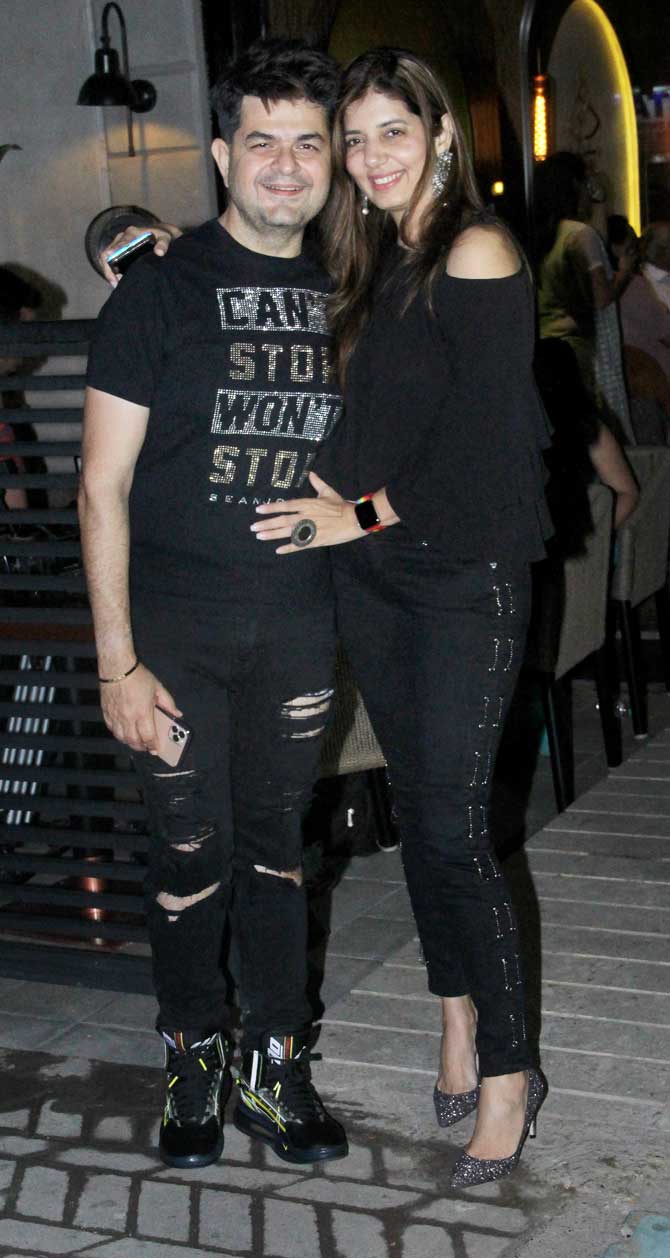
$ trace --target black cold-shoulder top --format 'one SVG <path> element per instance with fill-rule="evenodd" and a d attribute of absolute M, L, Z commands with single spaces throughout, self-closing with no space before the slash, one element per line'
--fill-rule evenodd
<path fill-rule="evenodd" d="M 549 445 L 549 428 L 532 372 L 535 326 L 532 284 L 524 265 L 516 274 L 499 279 L 473 280 L 443 276 L 434 287 L 432 313 L 423 294 L 402 314 L 407 282 L 402 249 L 396 248 L 376 289 L 372 315 L 350 360 L 343 417 L 317 456 L 315 470 L 349 500 L 386 486 L 389 500 L 409 534 L 455 559 L 541 558 L 552 529 L 544 498 L 544 467 L 540 451 Z"/>

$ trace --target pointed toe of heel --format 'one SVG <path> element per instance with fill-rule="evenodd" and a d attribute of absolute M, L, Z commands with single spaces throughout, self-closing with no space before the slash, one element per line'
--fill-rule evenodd
<path fill-rule="evenodd" d="M 433 1099 L 438 1125 L 443 1128 L 447 1128 L 460 1121 L 477 1108 L 480 1090 L 479 1085 L 468 1092 L 455 1094 L 441 1092 L 435 1084 Z"/>

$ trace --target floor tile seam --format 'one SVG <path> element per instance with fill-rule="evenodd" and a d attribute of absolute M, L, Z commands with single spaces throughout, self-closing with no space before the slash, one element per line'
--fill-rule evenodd
<path fill-rule="evenodd" d="M 335 948 L 328 947 L 328 955 L 331 959 L 369 962 L 373 966 L 377 966 L 383 963 L 383 954 L 379 953 L 374 955 L 359 953 L 340 952 Z"/>
<path fill-rule="evenodd" d="M 5 1008 L 0 997 L 0 1009 L 5 1016 L 17 1019 L 23 1018 L 45 1024 L 47 1026 L 52 1023 L 57 1025 L 60 1028 L 58 1032 L 59 1035 L 63 1033 L 63 1027 L 68 1030 L 75 1029 L 82 1024 L 80 1021 L 72 1021 L 58 1014 L 52 1015 L 41 1014 L 37 1013 L 32 1010 L 13 1010 Z"/>
<path fill-rule="evenodd" d="M 544 986 L 563 987 L 614 992 L 637 996 L 642 995 L 657 998 L 666 998 L 670 996 L 670 992 L 633 988 L 629 988 L 612 985 L 599 984 L 591 982 L 582 982 L 571 980 L 561 980 L 548 978 L 542 980 Z"/>
<path fill-rule="evenodd" d="M 126 1035 L 130 1034 L 145 1037 L 148 1042 L 156 1043 L 156 1033 L 155 1028 L 131 1026 L 122 1022 L 106 1022 L 97 1020 L 91 1021 L 84 1019 L 81 1025 L 87 1027 L 92 1026 L 96 1026 L 107 1031 L 118 1031 L 122 1032 Z"/>
<path fill-rule="evenodd" d="M 542 927 L 550 927 L 554 929 L 584 931 L 636 938 L 646 938 L 654 940 L 663 940 L 670 939 L 670 932 L 644 931 L 637 931 L 625 928 L 611 927 L 578 923 L 563 923 L 542 919 Z"/>
<path fill-rule="evenodd" d="M 624 817 L 666 818 L 670 819 L 670 811 L 666 812 L 648 812 L 635 809 L 626 810 L 620 809 L 613 810 L 605 807 L 594 807 L 590 808 L 583 805 L 574 805 L 565 811 L 571 816 L 582 815 L 613 816 Z"/>
<path fill-rule="evenodd" d="M 591 926 L 571 923 L 567 924 L 548 921 L 542 921 L 542 928 L 565 931 L 578 931 L 635 938 L 664 939 L 670 937 L 662 934 L 639 932 L 599 926 Z M 563 949 L 542 949 L 543 955 L 569 956 L 627 962 L 631 964 L 654 965 L 664 967 L 670 963 L 646 958 L 617 957 L 606 954 L 591 954 Z M 426 967 L 422 963 L 387 959 L 382 959 L 379 964 L 382 968 L 389 969 L 411 970 L 422 973 Z M 416 939 L 407 943 L 417 943 Z"/>
<path fill-rule="evenodd" d="M 670 1033 L 670 1022 L 664 1023 L 602 1015 L 586 1014 L 579 1011 L 556 1010 L 542 1006 L 539 1011 L 542 1018 L 555 1018 L 563 1020 L 588 1021 L 616 1026 L 629 1026 L 666 1031 Z M 369 989 L 352 989 L 350 996 L 363 996 L 367 998 L 373 997 L 393 1001 L 410 1001 L 414 1003 L 434 1003 L 436 997 L 428 996 L 407 996 L 403 994 L 380 992 Z M 346 1001 L 337 1001 L 338 1006 Z"/>
<path fill-rule="evenodd" d="M 554 1018 L 563 1020 L 590 1021 L 598 1023 L 604 1023 L 614 1026 L 632 1026 L 638 1028 L 652 1029 L 670 1032 L 670 1023 L 661 1023 L 614 1017 L 602 1015 L 585 1014 L 577 1011 L 560 1011 L 546 1008 L 542 1006 L 540 1012 L 542 1018 Z"/>
<path fill-rule="evenodd" d="M 649 965 L 661 967 L 670 967 L 670 961 L 639 957 L 621 957 L 608 954 L 594 954 L 575 951 L 542 948 L 542 956 L 553 956 L 600 960 L 607 961 Z"/>
<path fill-rule="evenodd" d="M 613 773 L 610 780 L 617 782 L 625 781 L 638 782 L 661 783 L 666 783 L 670 782 L 670 771 L 667 775 L 634 773 L 630 774 L 622 773 Z"/>
<path fill-rule="evenodd" d="M 549 834 L 568 834 L 574 837 L 584 835 L 606 837 L 621 837 L 629 839 L 653 839 L 670 841 L 670 835 L 635 832 L 620 832 L 616 830 L 596 830 L 585 827 L 573 828 L 562 826 L 558 826 L 550 822 L 545 828 L 545 832 Z"/>
<path fill-rule="evenodd" d="M 620 1060 L 665 1066 L 670 1066 L 670 1058 L 655 1058 L 632 1054 L 618 1053 L 606 1050 L 583 1049 L 569 1045 L 559 1046 L 548 1043 L 541 1039 L 540 1046 L 543 1051 Z M 323 1025 L 390 1033 L 398 1035 L 407 1035 L 421 1037 L 441 1038 L 441 1030 L 420 1029 L 377 1023 L 370 1023 L 341 1019 L 323 1019 Z"/>
<path fill-rule="evenodd" d="M 560 1087 L 552 1084 L 549 1093 L 549 1097 L 564 1095 L 596 1100 L 600 1102 L 605 1100 L 625 1104 L 632 1108 L 661 1110 L 665 1107 L 658 1101 L 612 1093 L 607 1093 Z M 398 1066 L 387 1063 L 369 1062 L 353 1059 L 323 1056 L 323 1063 L 327 1065 L 353 1067 L 372 1070 L 415 1075 L 434 1079 L 435 1071 L 416 1067 Z"/>
<path fill-rule="evenodd" d="M 545 848 L 526 846 L 524 849 L 524 855 L 557 855 L 564 858 L 568 857 L 593 858 L 595 854 L 591 851 L 565 848 Z M 566 831 L 574 836 L 580 832 L 575 831 Z M 629 859 L 624 857 L 618 859 Z"/>
<path fill-rule="evenodd" d="M 614 799 L 630 801 L 637 800 L 655 800 L 662 801 L 667 804 L 670 800 L 670 795 L 669 791 L 619 790 L 614 789 L 616 779 L 607 780 L 603 789 L 597 784 L 590 788 L 577 798 L 565 811 L 571 812 L 583 810 L 587 799 L 602 797 L 606 801 Z M 638 783 L 642 780 L 638 778 L 624 779 Z M 670 781 L 667 785 L 670 787 Z"/>
<path fill-rule="evenodd" d="M 374 885 L 379 885 L 393 887 L 395 891 L 399 887 L 404 887 L 406 884 L 404 879 L 372 878 L 374 877 L 367 878 L 354 874 L 345 873 L 342 878 L 341 882 L 364 883 L 370 883 Z"/>
<path fill-rule="evenodd" d="M 352 926 L 360 922 L 369 922 L 380 923 L 386 926 L 395 925 L 400 926 L 405 925 L 413 920 L 408 913 L 401 916 L 397 915 L 378 916 L 374 914 L 362 913 L 356 914 L 347 920 L 337 923 L 332 931 L 330 938 L 336 938 L 341 932 L 350 930 Z"/>
<path fill-rule="evenodd" d="M 581 882 L 595 882 L 622 883 L 628 885 L 670 886 L 670 880 L 642 878 L 633 878 L 614 875 L 599 875 L 578 873 L 556 870 L 538 871 L 533 871 L 534 878 L 547 877 L 562 879 L 568 879 Z"/>
<path fill-rule="evenodd" d="M 595 906 L 600 907 L 624 909 L 643 912 L 665 912 L 670 914 L 670 905 L 650 905 L 593 899 L 582 899 L 566 896 L 558 896 L 538 894 L 537 898 L 540 903 L 551 903 L 576 904 L 585 908 Z"/>
<path fill-rule="evenodd" d="M 670 756 L 660 756 L 642 755 L 638 754 L 635 756 L 629 756 L 626 762 L 627 765 L 670 765 Z M 660 747 L 667 747 L 667 742 L 656 742 L 654 739 L 654 746 L 650 746 L 650 751 L 659 751 Z"/>
<path fill-rule="evenodd" d="M 612 985 L 598 984 L 591 982 L 580 982 L 572 980 L 563 980 L 544 978 L 542 982 L 544 986 L 563 987 L 603 991 L 607 991 L 636 996 L 641 995 L 664 998 L 669 997 L 670 993 L 661 991 L 636 988 L 629 988 Z M 421 996 L 417 994 L 409 994 L 397 993 L 395 998 L 407 1000 L 424 1000 L 431 1001 L 438 998 L 432 996 Z M 357 994 L 382 995 L 392 995 L 389 993 L 373 991 L 369 989 L 350 989 Z M 394 968 L 404 968 L 410 970 L 421 971 L 421 967 L 404 966 Z"/>
<path fill-rule="evenodd" d="M 407 920 L 407 916 L 391 917 L 378 914 L 365 912 L 357 914 L 350 920 L 361 921 L 369 921 L 380 922 L 386 924 L 392 921 L 401 924 Z M 337 925 L 336 934 L 347 925 L 352 924 L 350 923 L 343 923 L 342 926 Z"/>

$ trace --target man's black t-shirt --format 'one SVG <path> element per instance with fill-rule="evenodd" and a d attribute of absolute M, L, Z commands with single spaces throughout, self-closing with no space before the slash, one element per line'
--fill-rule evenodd
<path fill-rule="evenodd" d="M 164 260 L 151 255 L 136 261 L 101 311 L 89 356 L 88 383 L 97 389 L 151 409 L 146 436 L 137 464 L 130 499 L 131 555 L 131 597 L 156 598 L 163 593 L 201 602 L 310 607 L 327 597 L 330 583 L 327 550 L 317 549 L 290 556 L 277 556 L 274 544 L 259 542 L 249 529 L 258 503 L 312 494 L 307 477 L 318 444 L 331 429 L 340 410 L 340 398 L 332 382 L 325 306 L 329 283 L 319 264 L 305 254 L 290 260 L 258 254 L 242 247 L 215 219 L 175 242 Z"/>

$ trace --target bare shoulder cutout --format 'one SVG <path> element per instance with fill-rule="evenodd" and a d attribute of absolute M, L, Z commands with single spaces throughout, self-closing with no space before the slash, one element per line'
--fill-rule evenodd
<path fill-rule="evenodd" d="M 448 275 L 458 278 L 471 279 L 483 279 L 502 278 L 516 274 L 521 268 L 522 262 L 519 252 L 509 234 L 502 228 L 495 224 L 486 225 L 474 224 L 459 235 L 448 255 L 446 269 Z"/>

